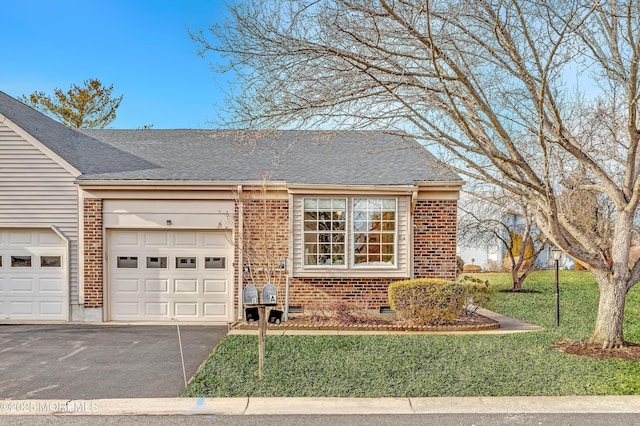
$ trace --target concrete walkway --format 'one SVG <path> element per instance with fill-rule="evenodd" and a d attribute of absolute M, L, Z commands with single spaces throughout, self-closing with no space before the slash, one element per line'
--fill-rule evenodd
<path fill-rule="evenodd" d="M 144 399 L 48 400 L 18 400 L 0 401 L 0 416 L 31 415 L 86 415 L 109 416 L 144 415 L 232 415 L 236 416 L 267 415 L 354 415 L 363 414 L 374 415 L 479 413 L 483 414 L 566 413 L 640 413 L 640 396 L 545 396 L 523 397 L 439 397 L 413 398 L 192 398 Z"/>
<path fill-rule="evenodd" d="M 484 316 L 499 322 L 500 326 L 498 329 L 458 331 L 416 331 L 364 330 L 307 330 L 293 329 L 289 330 L 285 329 L 267 329 L 268 335 L 357 335 L 361 334 L 378 335 L 405 334 L 502 334 L 542 331 L 544 328 L 508 317 L 483 308 L 478 308 L 477 313 Z M 236 329 L 231 329 L 227 334 L 235 334 L 252 335 L 258 333 L 257 329 L 248 330 Z"/>

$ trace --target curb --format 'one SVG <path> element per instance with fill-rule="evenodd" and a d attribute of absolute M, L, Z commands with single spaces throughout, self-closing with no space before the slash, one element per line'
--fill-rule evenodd
<path fill-rule="evenodd" d="M 409 398 L 257 398 L 186 398 L 128 399 L 62 400 L 14 400 L 0 401 L 0 416 L 60 415 L 105 416 L 163 415 L 202 415 L 219 416 L 264 415 L 350 415 L 373 414 L 382 415 L 415 414 L 453 414 L 476 413 L 486 414 L 567 413 L 640 413 L 640 396 L 629 395 L 623 396 L 550 396 L 516 397 L 431 397 Z"/>

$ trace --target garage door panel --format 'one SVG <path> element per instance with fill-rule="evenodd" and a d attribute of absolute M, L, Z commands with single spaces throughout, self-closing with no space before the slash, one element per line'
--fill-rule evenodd
<path fill-rule="evenodd" d="M 17 247 L 34 246 L 34 237 L 33 232 L 27 231 L 10 231 L 8 241 L 10 247 Z"/>
<path fill-rule="evenodd" d="M 65 290 L 64 289 L 64 283 L 61 279 L 53 278 L 40 278 L 39 282 L 39 286 L 40 292 L 51 295 L 56 294 L 63 294 Z"/>
<path fill-rule="evenodd" d="M 36 234 L 37 240 L 37 245 L 45 247 L 60 247 L 62 242 L 60 238 L 56 234 L 49 232 L 40 232 Z"/>
<path fill-rule="evenodd" d="M 120 317 L 124 319 L 129 318 L 138 318 L 142 314 L 139 302 L 133 301 L 131 302 L 117 302 L 112 304 L 113 315 Z"/>
<path fill-rule="evenodd" d="M 183 232 L 179 233 L 174 233 L 175 242 L 175 246 L 179 248 L 196 248 L 200 246 L 198 243 L 198 234 L 195 232 Z"/>
<path fill-rule="evenodd" d="M 169 302 L 146 302 L 145 305 L 145 314 L 149 317 L 154 317 L 150 319 L 158 319 L 155 317 L 165 317 L 165 318 L 169 316 Z"/>
<path fill-rule="evenodd" d="M 31 300 L 8 300 L 9 308 L 9 317 L 18 319 L 21 317 L 32 317 L 36 315 L 36 302 Z"/>
<path fill-rule="evenodd" d="M 228 291 L 227 286 L 227 280 L 205 279 L 204 282 L 204 294 L 227 294 Z"/>
<path fill-rule="evenodd" d="M 9 278 L 10 282 L 9 286 L 10 292 L 23 295 L 26 293 L 35 293 L 35 278 Z"/>
<path fill-rule="evenodd" d="M 198 295 L 198 279 L 177 279 L 173 282 L 175 283 L 174 289 L 176 294 L 185 294 Z"/>
<path fill-rule="evenodd" d="M 165 294 L 169 292 L 168 279 L 146 279 L 145 282 L 145 291 L 148 293 L 156 293 Z"/>
<path fill-rule="evenodd" d="M 40 311 L 41 315 L 48 316 L 58 316 L 63 314 L 64 308 L 63 304 L 55 302 L 44 301 L 40 303 Z"/>
<path fill-rule="evenodd" d="M 140 283 L 138 279 L 134 278 L 128 279 L 124 279 L 120 278 L 112 281 L 113 285 L 112 289 L 115 294 L 122 293 L 140 293 Z"/>
<path fill-rule="evenodd" d="M 181 317 L 192 317 L 194 318 L 199 316 L 198 307 L 198 302 L 190 302 L 186 303 L 182 302 L 180 303 L 174 303 L 175 312 L 176 316 Z"/>
<path fill-rule="evenodd" d="M 228 316 L 227 309 L 227 303 L 203 303 L 204 315 L 209 317 L 222 316 Z"/>
<path fill-rule="evenodd" d="M 139 232 L 119 232 L 116 234 L 114 234 L 115 238 L 115 242 L 119 247 L 128 246 L 134 247 L 135 246 L 139 246 Z"/>
<path fill-rule="evenodd" d="M 204 239 L 203 246 L 208 248 L 215 249 L 225 249 L 226 245 L 230 243 L 228 234 L 205 234 Z"/>
<path fill-rule="evenodd" d="M 145 246 L 152 247 L 169 247 L 169 238 L 168 234 L 163 232 L 151 233 L 146 232 L 144 235 Z"/>

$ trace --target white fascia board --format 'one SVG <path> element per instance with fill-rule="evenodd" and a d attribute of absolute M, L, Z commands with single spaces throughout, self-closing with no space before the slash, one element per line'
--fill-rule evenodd
<path fill-rule="evenodd" d="M 416 186 L 420 189 L 424 188 L 429 190 L 434 189 L 452 189 L 457 188 L 459 191 L 466 182 L 467 181 L 459 180 L 453 181 L 424 181 L 416 182 Z"/>
<path fill-rule="evenodd" d="M 25 131 L 20 127 L 4 116 L 0 114 L 0 123 L 4 124 L 35 147 L 62 167 L 68 172 L 76 178 L 82 174 L 82 173 L 61 157 L 35 138 Z"/>
<path fill-rule="evenodd" d="M 415 189 L 415 185 L 333 185 L 311 184 L 302 184 L 298 185 L 288 185 L 288 190 L 290 194 L 334 194 L 354 193 L 363 194 L 361 193 L 394 194 L 401 194 L 403 195 L 412 194 Z"/>
<path fill-rule="evenodd" d="M 270 181 L 266 182 L 258 181 L 199 181 L 165 180 L 97 180 L 76 180 L 76 182 L 82 189 L 89 190 L 113 190 L 117 189 L 128 190 L 214 190 L 237 190 L 239 184 L 244 188 L 262 188 L 265 184 L 269 190 L 277 189 L 286 190 L 285 182 L 281 181 Z"/>

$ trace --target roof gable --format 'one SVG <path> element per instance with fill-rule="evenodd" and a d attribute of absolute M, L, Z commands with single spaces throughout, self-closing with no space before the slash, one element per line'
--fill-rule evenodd
<path fill-rule="evenodd" d="M 138 169 L 154 166 L 142 159 L 121 151 L 114 147 L 75 130 L 67 127 L 4 93 L 0 91 L 0 113 L 24 132 L 61 158 L 81 173 L 96 173 L 121 170 Z"/>

